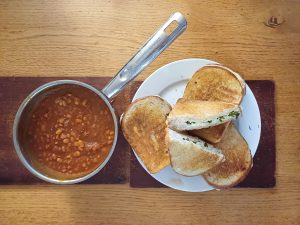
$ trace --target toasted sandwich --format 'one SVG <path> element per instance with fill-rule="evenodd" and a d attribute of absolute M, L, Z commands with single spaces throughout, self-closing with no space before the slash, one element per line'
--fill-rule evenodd
<path fill-rule="evenodd" d="M 166 136 L 166 145 L 168 146 L 172 168 L 179 174 L 187 176 L 195 176 L 203 173 L 214 167 L 220 163 L 224 160 L 224 156 L 220 150 L 207 143 L 196 137 L 194 137 L 181 133 L 172 130 L 167 127 Z"/>
<path fill-rule="evenodd" d="M 225 130 L 225 135 L 221 142 L 217 143 L 214 147 L 221 149 L 226 159 L 226 160 L 210 170 L 203 174 L 203 176 L 208 183 L 213 186 L 219 188 L 227 188 L 232 187 L 236 185 L 242 181 L 248 174 L 252 167 L 252 158 L 250 150 L 247 143 L 232 123 L 230 123 L 226 131 Z"/>
<path fill-rule="evenodd" d="M 220 65 L 209 65 L 204 67 L 203 67 L 194 74 L 192 78 L 188 83 L 184 92 L 184 96 L 183 98 L 187 99 L 196 100 L 217 101 L 221 101 L 238 105 L 240 104 L 242 100 L 245 93 L 245 89 L 246 85 L 243 79 L 237 74 L 232 72 L 228 69 Z M 225 131 L 229 124 L 228 122 L 223 124 L 212 127 L 199 130 L 193 130 L 192 134 L 195 135 L 212 143 L 216 143 L 222 140 Z"/>
<path fill-rule="evenodd" d="M 123 115 L 121 123 L 123 134 L 126 139 L 151 173 L 156 173 L 166 166 L 170 164 L 170 160 L 167 147 L 165 142 L 166 128 L 166 120 L 167 116 L 171 110 L 171 107 L 168 102 L 157 96 L 148 96 L 134 101 L 127 109 Z"/>
<path fill-rule="evenodd" d="M 193 130 L 211 127 L 236 119 L 241 113 L 241 108 L 237 105 L 225 102 L 211 101 L 193 100 L 179 99 L 170 113 L 167 119 L 168 127 L 174 130 L 180 131 Z"/>

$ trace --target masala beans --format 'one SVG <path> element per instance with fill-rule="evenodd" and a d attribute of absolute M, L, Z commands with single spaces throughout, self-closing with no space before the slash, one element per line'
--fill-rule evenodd
<path fill-rule="evenodd" d="M 29 148 L 36 157 L 39 162 L 56 171 L 67 174 L 88 173 L 95 169 L 104 161 L 110 150 L 114 139 L 114 124 L 113 119 L 109 110 L 105 103 L 100 97 L 93 93 L 77 87 L 69 87 L 63 89 L 44 98 L 38 105 L 31 115 L 29 123 L 30 125 L 25 134 L 26 138 L 29 142 Z"/>

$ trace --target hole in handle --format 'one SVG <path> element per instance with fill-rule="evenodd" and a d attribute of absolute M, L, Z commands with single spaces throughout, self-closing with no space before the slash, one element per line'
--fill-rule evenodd
<path fill-rule="evenodd" d="M 171 22 L 164 30 L 164 31 L 168 36 L 175 31 L 175 30 L 178 26 L 178 22 L 175 20 Z"/>

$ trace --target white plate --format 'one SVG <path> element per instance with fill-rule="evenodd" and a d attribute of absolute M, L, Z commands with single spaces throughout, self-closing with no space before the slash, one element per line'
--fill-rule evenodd
<path fill-rule="evenodd" d="M 197 70 L 202 67 L 209 64 L 216 64 L 216 62 L 203 59 L 184 59 L 166 65 L 157 70 L 144 81 L 134 96 L 133 101 L 139 98 L 152 95 L 158 95 L 169 102 L 171 105 L 175 104 L 178 98 L 182 97 L 186 85 L 188 81 Z M 241 104 L 243 112 L 236 122 L 236 124 L 242 136 L 244 137 L 248 144 L 253 157 L 254 156 L 259 142 L 261 130 L 261 121 L 259 108 L 255 98 L 250 88 L 246 85 L 246 93 Z M 202 176 L 187 177 L 178 174 L 172 170 L 171 166 L 168 166 L 156 174 L 151 174 L 144 165 L 138 155 L 134 152 L 138 160 L 143 167 L 153 178 L 167 186 L 178 190 L 192 192 L 202 192 L 212 190 L 215 188 L 206 183 Z"/>

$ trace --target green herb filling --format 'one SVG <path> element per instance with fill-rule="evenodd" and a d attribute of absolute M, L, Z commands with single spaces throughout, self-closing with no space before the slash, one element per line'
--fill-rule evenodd
<path fill-rule="evenodd" d="M 189 139 L 190 138 L 181 138 L 184 140 L 193 142 L 194 144 L 198 143 L 198 141 L 194 141 Z"/>
<path fill-rule="evenodd" d="M 224 118 L 225 120 L 224 116 L 220 116 L 219 118 L 218 116 L 218 120 L 221 122 L 223 122 Z"/>
<path fill-rule="evenodd" d="M 233 111 L 229 113 L 228 116 L 232 117 L 236 117 L 236 120 L 240 114 L 239 112 Z"/>
<path fill-rule="evenodd" d="M 195 124 L 197 122 L 189 121 L 184 122 L 189 125 Z"/>

